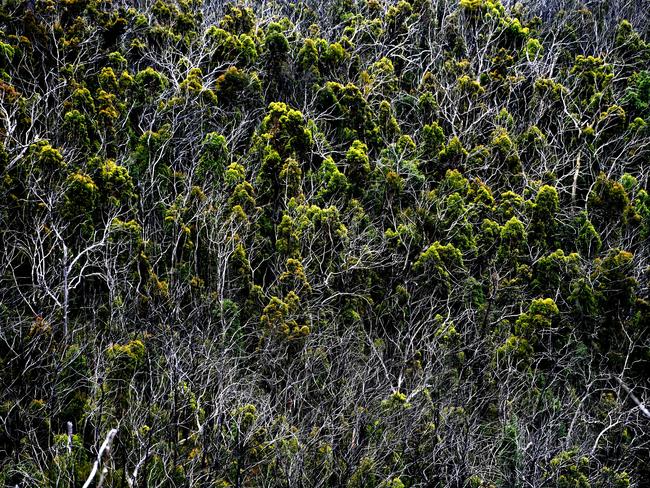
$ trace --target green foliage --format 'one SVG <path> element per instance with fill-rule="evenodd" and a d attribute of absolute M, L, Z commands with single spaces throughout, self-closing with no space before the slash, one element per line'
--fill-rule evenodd
<path fill-rule="evenodd" d="M 227 142 L 224 136 L 215 132 L 207 134 L 203 141 L 203 151 L 199 161 L 198 173 L 200 178 L 213 177 L 220 179 L 224 173 L 228 154 Z M 233 170 L 236 171 L 236 166 Z"/>
<path fill-rule="evenodd" d="M 130 176 L 129 172 L 125 167 L 118 165 L 112 160 L 100 161 L 96 159 L 94 163 L 95 169 L 95 180 L 99 189 L 103 199 L 110 204 L 117 205 L 127 203 L 135 197 L 135 189 L 133 181 Z"/>
<path fill-rule="evenodd" d="M 111 67 L 103 67 L 98 77 L 99 84 L 102 89 L 109 92 L 115 92 L 119 90 L 119 85 L 118 80 L 115 73 Z"/>
<path fill-rule="evenodd" d="M 629 198 L 625 189 L 620 183 L 607 178 L 605 174 L 601 173 L 598 177 L 588 197 L 587 206 L 590 218 L 602 226 L 609 223 L 618 223 L 625 224 L 629 215 L 631 210 Z"/>
<path fill-rule="evenodd" d="M 643 65 L 643 63 L 650 59 L 650 46 L 634 28 L 628 20 L 624 19 L 619 22 L 616 30 L 614 47 L 621 57 L 633 60 L 631 65 L 635 67 Z"/>
<path fill-rule="evenodd" d="M 155 168 L 151 164 L 152 161 L 158 161 L 164 154 L 168 142 L 171 137 L 169 130 L 170 126 L 166 125 L 156 131 L 150 130 L 143 133 L 138 139 L 132 154 L 133 163 L 128 170 L 133 176 L 137 180 L 141 179 L 148 171 L 151 171 Z M 164 166 L 164 160 L 162 164 L 158 164 L 156 169 L 161 172 L 169 168 Z"/>
<path fill-rule="evenodd" d="M 442 223 L 444 227 L 448 228 L 452 243 L 463 252 L 475 252 L 476 243 L 473 237 L 472 227 L 467 218 L 468 212 L 468 208 L 465 206 L 463 198 L 457 193 L 453 193 L 447 197 L 442 207 L 443 214 Z"/>
<path fill-rule="evenodd" d="M 311 287 L 308 282 L 303 267 L 302 262 L 298 259 L 289 258 L 286 262 L 286 270 L 279 276 L 279 281 L 290 289 L 296 292 L 305 294 L 311 292 Z M 303 328 L 299 329 L 301 334 L 305 336 L 308 331 L 308 328 Z"/>
<path fill-rule="evenodd" d="M 569 295 L 571 282 L 581 274 L 581 267 L 580 258 L 577 253 L 573 253 L 566 255 L 563 250 L 559 249 L 539 259 L 535 264 L 535 279 L 533 283 L 534 288 L 548 295 L 552 295 L 561 290 L 565 296 Z"/>
<path fill-rule="evenodd" d="M 454 136 L 440 151 L 438 154 L 439 161 L 443 167 L 461 169 L 464 167 L 464 161 L 468 154 L 467 150 L 463 146 L 458 137 Z"/>
<path fill-rule="evenodd" d="M 571 294 L 569 297 L 569 302 L 574 306 L 574 314 L 580 321 L 593 321 L 598 309 L 597 296 L 591 284 L 585 278 L 580 278 L 572 283 L 571 288 Z"/>
<path fill-rule="evenodd" d="M 53 459 L 48 478 L 52 485 L 67 487 L 73 487 L 82 480 L 86 479 L 90 473 L 91 467 L 88 454 L 84 448 L 81 437 L 77 434 L 72 434 L 69 450 L 68 447 L 69 440 L 66 434 L 54 435 L 53 449 L 56 454 Z"/>
<path fill-rule="evenodd" d="M 218 24 L 227 31 L 239 34 L 251 34 L 257 24 L 258 20 L 252 8 L 248 7 L 239 6 L 232 4 L 228 4 L 224 15 Z"/>
<path fill-rule="evenodd" d="M 550 78 L 538 78 L 534 84 L 535 91 L 541 96 L 549 99 L 556 102 L 560 100 L 567 90 L 563 85 Z"/>
<path fill-rule="evenodd" d="M 319 51 L 320 43 L 313 39 L 307 38 L 298 53 L 298 65 L 303 72 L 310 72 L 316 76 L 320 76 L 319 64 L 320 55 Z"/>
<path fill-rule="evenodd" d="M 346 153 L 346 164 L 345 173 L 349 180 L 358 188 L 362 185 L 371 170 L 369 159 L 367 152 L 367 146 L 362 142 L 356 139 Z"/>
<path fill-rule="evenodd" d="M 567 451 L 563 451 L 550 461 L 549 466 L 552 474 L 552 478 L 559 488 L 591 488 L 587 475 L 589 466 L 589 459 L 586 457 L 577 457 L 575 449 Z"/>
<path fill-rule="evenodd" d="M 240 105 L 251 106 L 261 102 L 261 88 L 259 79 L 255 73 L 249 73 L 234 66 L 231 66 L 222 74 L 217 78 L 214 91 L 218 100 L 220 100 L 222 106 L 229 107 Z"/>
<path fill-rule="evenodd" d="M 310 148 L 313 142 L 313 138 L 311 130 L 307 128 L 302 114 L 297 110 L 289 108 L 286 104 L 278 102 L 274 102 L 269 105 L 268 112 L 262 122 L 261 130 L 267 135 L 269 142 L 272 146 L 281 156 L 286 157 L 293 155 L 302 155 Z"/>
<path fill-rule="evenodd" d="M 419 271 L 429 266 L 434 266 L 439 273 L 443 276 L 448 276 L 446 265 L 454 265 L 459 268 L 463 267 L 462 253 L 451 244 L 443 245 L 436 241 L 423 252 L 413 265 L 414 271 Z"/>
<path fill-rule="evenodd" d="M 139 339 L 135 339 L 123 344 L 113 344 L 107 349 L 105 353 L 108 363 L 107 372 L 106 393 L 114 398 L 116 411 L 116 415 L 126 407 L 131 396 L 131 389 L 129 385 L 135 375 L 144 363 L 146 352 L 145 344 Z"/>
<path fill-rule="evenodd" d="M 211 51 L 211 62 L 216 65 L 226 62 L 235 63 L 240 67 L 248 66 L 254 63 L 259 57 L 259 46 L 256 39 L 247 33 L 243 33 L 236 35 L 230 31 L 212 25 L 205 32 L 207 43 Z"/>
<path fill-rule="evenodd" d="M 513 216 L 501 227 L 500 236 L 500 244 L 498 250 L 498 254 L 500 258 L 507 261 L 516 260 L 524 253 L 527 242 L 527 233 L 523 224 L 519 219 Z"/>
<path fill-rule="evenodd" d="M 371 65 L 369 73 L 378 93 L 385 97 L 390 97 L 397 90 L 398 82 L 395 72 L 394 66 L 391 60 L 387 57 L 383 57 Z"/>
<path fill-rule="evenodd" d="M 574 76 L 576 84 L 576 91 L 585 103 L 587 102 L 591 103 L 593 97 L 605 91 L 609 86 L 614 76 L 612 70 L 612 66 L 608 64 L 600 57 L 578 55 L 575 59 L 575 63 L 571 69 L 570 73 Z"/>
<path fill-rule="evenodd" d="M 420 148 L 421 148 L 422 157 L 430 160 L 443 149 L 443 146 L 446 139 L 443 130 L 437 122 L 433 122 L 431 125 L 427 124 L 422 128 Z"/>
<path fill-rule="evenodd" d="M 289 215 L 284 214 L 278 227 L 276 243 L 276 249 L 281 253 L 287 256 L 294 257 L 299 256 L 300 246 L 300 233 L 293 219 Z"/>
<path fill-rule="evenodd" d="M 162 91 L 168 86 L 168 81 L 166 77 L 151 67 L 147 67 L 136 74 L 134 80 L 134 87 L 136 95 L 141 102 L 149 102 L 153 100 L 162 93 Z"/>
<path fill-rule="evenodd" d="M 385 141 L 390 142 L 394 142 L 401 132 L 401 130 L 397 121 L 393 114 L 393 110 L 390 104 L 384 99 L 380 104 L 379 109 L 378 126 Z"/>
<path fill-rule="evenodd" d="M 361 459 L 357 468 L 351 476 L 346 485 L 347 488 L 353 488 L 372 487 L 377 486 L 377 478 L 375 472 L 376 468 L 374 459 L 367 457 Z"/>
<path fill-rule="evenodd" d="M 398 476 L 389 480 L 387 480 L 383 482 L 379 485 L 381 488 L 405 488 L 406 486 L 401 480 Z"/>
<path fill-rule="evenodd" d="M 621 250 L 612 250 L 602 259 L 596 261 L 597 266 L 596 273 L 596 291 L 599 292 L 603 310 L 608 314 L 624 313 L 632 305 L 635 295 L 634 293 L 637 283 L 631 272 L 634 265 L 633 259 L 634 255 L 629 252 Z"/>
<path fill-rule="evenodd" d="M 469 14 L 473 15 L 484 14 L 488 18 L 499 18 L 505 13 L 505 9 L 499 0 L 460 0 L 460 7 L 465 10 Z"/>
<path fill-rule="evenodd" d="M 536 299 L 532 301 L 527 312 L 519 316 L 516 320 L 514 330 L 517 335 L 531 339 L 536 337 L 540 332 L 551 328 L 554 318 L 559 314 L 559 310 L 556 304 L 550 297 L 543 299 Z"/>
<path fill-rule="evenodd" d="M 505 170 L 516 175 L 521 172 L 521 164 L 518 152 L 517 147 L 510 137 L 507 130 L 503 128 L 499 128 L 492 133 L 491 146 L 499 165 L 504 164 L 505 166 Z"/>
<path fill-rule="evenodd" d="M 346 56 L 345 50 L 341 44 L 337 42 L 328 45 L 326 50 L 322 53 L 321 60 L 327 65 L 333 66 L 337 66 L 345 60 Z"/>
<path fill-rule="evenodd" d="M 467 96 L 471 98 L 476 98 L 484 93 L 485 93 L 485 88 L 477 81 L 471 78 L 467 75 L 463 75 L 458 78 L 457 82 L 457 86 L 460 93 Z"/>
<path fill-rule="evenodd" d="M 644 118 L 648 121 L 650 117 L 650 71 L 645 70 L 638 72 L 633 75 L 632 80 L 626 91 L 625 100 L 626 106 L 630 108 L 633 116 Z"/>
<path fill-rule="evenodd" d="M 245 178 L 246 174 L 245 168 L 241 164 L 237 163 L 231 163 L 227 168 L 225 172 L 224 179 L 225 183 L 229 186 L 233 186 L 237 184 L 242 182 Z"/>
<path fill-rule="evenodd" d="M 531 228 L 531 237 L 545 243 L 550 247 L 556 244 L 557 221 L 556 220 L 559 209 L 559 197 L 556 189 L 548 185 L 544 185 L 539 190 L 536 196 L 532 211 Z"/>
<path fill-rule="evenodd" d="M 66 215 L 71 216 L 80 214 L 88 218 L 92 212 L 99 198 L 99 193 L 97 185 L 89 175 L 80 172 L 76 172 L 67 177 L 68 187 L 65 196 Z"/>
<path fill-rule="evenodd" d="M 10 64 L 15 54 L 15 50 L 14 47 L 9 44 L 2 42 L 0 42 L 0 56 L 2 56 L 2 61 L 8 61 Z"/>
<path fill-rule="evenodd" d="M 382 408 L 389 410 L 396 410 L 407 409 L 411 408 L 411 404 L 407 401 L 407 397 L 405 394 L 398 391 L 395 391 L 386 399 L 382 401 Z"/>
<path fill-rule="evenodd" d="M 537 3 L 490 0 L 337 0 L 330 2 L 204 2 L 200 0 L 153 0 L 149 2 L 7 1 L 0 10 L 0 395 L 0 486 L 83 486 L 108 430 L 118 429 L 90 484 L 108 486 L 307 486 L 387 488 L 465 486 L 480 488 L 532 486 L 617 487 L 642 486 L 649 477 L 647 422 L 637 404 L 646 402 L 650 361 L 648 279 L 650 212 L 647 169 L 650 104 L 648 21 L 630 2 Z"/>
<path fill-rule="evenodd" d="M 181 82 L 179 86 L 181 92 L 189 96 L 199 96 L 201 100 L 208 104 L 215 105 L 217 104 L 217 97 L 212 90 L 204 88 L 203 83 L 203 76 L 201 68 L 191 68 L 186 79 Z"/>
<path fill-rule="evenodd" d="M 447 295 L 451 292 L 452 286 L 452 279 L 455 279 L 465 268 L 463 257 L 461 251 L 452 244 L 443 245 L 437 241 L 424 250 L 413 264 L 413 271 L 425 281 L 428 287 L 432 288 L 434 292 L 439 292 L 443 295 Z"/>
<path fill-rule="evenodd" d="M 526 58 L 531 61 L 535 61 L 535 60 L 543 55 L 544 49 L 542 45 L 538 39 L 534 38 L 529 38 L 523 50 L 523 53 Z"/>
<path fill-rule="evenodd" d="M 576 220 L 578 226 L 576 243 L 576 247 L 582 256 L 589 257 L 594 257 L 599 253 L 602 246 L 602 241 L 599 234 L 596 230 L 591 222 L 588 218 L 586 212 L 582 212 Z"/>
<path fill-rule="evenodd" d="M 298 162 L 293 158 L 289 158 L 285 160 L 279 175 L 284 184 L 285 194 L 285 198 L 299 197 L 301 195 L 302 179 L 302 171 Z"/>
<path fill-rule="evenodd" d="M 247 181 L 242 181 L 235 185 L 229 198 L 227 203 L 231 210 L 233 217 L 241 222 L 249 222 L 249 216 L 253 216 L 256 210 L 256 203 L 255 192 L 251 184 Z"/>
<path fill-rule="evenodd" d="M 504 32 L 509 43 L 519 46 L 528 38 L 530 32 L 529 28 L 524 26 L 518 18 L 514 17 L 506 17 L 501 20 L 501 24 L 504 28 Z"/>
<path fill-rule="evenodd" d="M 633 203 L 635 211 L 640 217 L 641 222 L 640 229 L 640 234 L 643 239 L 646 239 L 650 237 L 650 195 L 644 190 L 640 190 L 637 195 Z"/>
<path fill-rule="evenodd" d="M 317 103 L 320 110 L 331 113 L 333 119 L 331 124 L 338 134 L 340 140 L 349 144 L 356 139 L 370 142 L 376 140 L 378 129 L 373 122 L 371 110 L 365 97 L 360 88 L 352 83 L 344 85 L 334 82 L 328 82 L 317 91 Z"/>
<path fill-rule="evenodd" d="M 464 196 L 469 189 L 469 184 L 468 180 L 464 177 L 460 171 L 456 169 L 450 169 L 446 171 L 444 178 L 440 183 L 439 188 L 440 191 L 452 193 L 458 193 Z"/>
<path fill-rule="evenodd" d="M 628 473 L 624 471 L 618 472 L 609 467 L 605 467 L 600 470 L 603 475 L 603 479 L 602 486 L 611 486 L 615 488 L 629 488 L 631 482 L 630 477 Z"/>
<path fill-rule="evenodd" d="M 123 238 L 133 243 L 138 249 L 143 243 L 141 236 L 142 232 L 142 228 L 135 220 L 123 221 L 116 217 L 111 224 L 112 239 L 118 239 L 118 240 Z"/>
<path fill-rule="evenodd" d="M 300 338 L 309 334 L 311 329 L 306 325 L 298 325 L 295 319 L 291 318 L 294 311 L 296 311 L 300 303 L 299 297 L 292 291 L 282 300 L 277 297 L 272 297 L 268 304 L 264 309 L 261 316 L 260 321 L 267 331 L 267 332 L 281 337 L 288 340 Z"/>
<path fill-rule="evenodd" d="M 77 142 L 82 146 L 90 146 L 90 140 L 89 133 L 90 125 L 88 119 L 78 109 L 74 109 L 65 113 L 63 125 L 65 130 L 69 134 L 68 137 Z"/>
<path fill-rule="evenodd" d="M 72 94 L 72 102 L 74 107 L 80 110 L 87 112 L 93 112 L 95 107 L 93 99 L 90 90 L 84 87 L 81 87 L 74 90 Z"/>
<path fill-rule="evenodd" d="M 274 57 L 281 58 L 288 54 L 289 50 L 289 44 L 287 39 L 282 31 L 282 27 L 279 23 L 273 22 L 267 27 L 266 35 L 264 41 L 264 47 L 269 54 Z"/>
<path fill-rule="evenodd" d="M 319 190 L 317 196 L 318 199 L 322 199 L 330 197 L 341 196 L 346 195 L 349 187 L 348 179 L 344 173 L 340 171 L 337 165 L 331 157 L 327 157 L 322 162 L 318 172 L 318 180 L 322 185 Z"/>
<path fill-rule="evenodd" d="M 39 172 L 54 171 L 63 169 L 66 165 L 63 157 L 60 151 L 44 141 L 44 142 L 31 146 L 30 148 L 36 159 L 37 169 Z"/>
<path fill-rule="evenodd" d="M 510 335 L 502 345 L 497 348 L 496 355 L 498 360 L 512 363 L 524 369 L 529 366 L 533 355 L 533 348 L 526 339 L 515 335 Z"/>

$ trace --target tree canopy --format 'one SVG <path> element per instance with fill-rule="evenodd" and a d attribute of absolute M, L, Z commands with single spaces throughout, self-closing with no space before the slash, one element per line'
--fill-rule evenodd
<path fill-rule="evenodd" d="M 154 486 L 414 488 L 419 487 L 643 487 L 650 477 L 650 12 L 647 1 L 365 0 L 238 1 L 182 0 L 5 0 L 0 11 L 0 485 L 22 487 Z"/>

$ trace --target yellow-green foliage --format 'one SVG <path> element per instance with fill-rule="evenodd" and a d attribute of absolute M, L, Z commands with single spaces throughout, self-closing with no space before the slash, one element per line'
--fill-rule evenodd
<path fill-rule="evenodd" d="M 60 170 L 66 165 L 63 157 L 60 151 L 46 142 L 32 146 L 36 156 L 39 169 L 44 171 L 53 170 Z"/>
<path fill-rule="evenodd" d="M 601 222 L 615 222 L 625 223 L 628 218 L 632 216 L 633 210 L 630 204 L 630 199 L 622 184 L 607 178 L 605 174 L 601 173 L 598 177 L 588 197 L 587 206 L 590 217 Z"/>
<path fill-rule="evenodd" d="M 504 244 L 509 246 L 518 244 L 526 239 L 526 232 L 524 227 L 521 221 L 515 217 L 513 217 L 505 223 L 500 233 L 500 236 Z"/>
<path fill-rule="evenodd" d="M 149 101 L 161 94 L 168 84 L 168 79 L 162 74 L 151 67 L 147 67 L 136 74 L 134 80 L 135 87 L 137 95 L 143 100 Z"/>
<path fill-rule="evenodd" d="M 524 368 L 530 364 L 533 354 L 533 348 L 526 339 L 515 335 L 510 335 L 502 345 L 497 348 L 496 352 L 497 358 L 501 361 L 508 361 L 521 366 Z"/>
<path fill-rule="evenodd" d="M 92 211 L 98 199 L 98 187 L 89 175 L 80 172 L 76 172 L 67 177 L 68 187 L 65 196 L 67 211 L 69 215 L 78 215 Z"/>
<path fill-rule="evenodd" d="M 589 458 L 584 456 L 577 458 L 575 450 L 569 450 L 561 452 L 550 461 L 549 465 L 551 469 L 556 483 L 559 488 L 590 488 L 591 486 L 586 474 L 590 463 Z"/>
<path fill-rule="evenodd" d="M 309 334 L 311 329 L 306 325 L 299 325 L 297 321 L 293 318 L 293 314 L 298 310 L 300 303 L 300 298 L 291 290 L 283 300 L 275 296 L 272 296 L 267 306 L 263 309 L 260 321 L 262 325 L 268 333 L 274 334 L 287 339 L 295 339 L 303 337 Z"/>
<path fill-rule="evenodd" d="M 494 0 L 106 1 L 84 0 L 7 0 L 0 9 L 0 370 L 0 486 L 82 486 L 109 430 L 118 429 L 90 486 L 292 487 L 319 485 L 332 488 L 499 487 L 627 488 L 647 485 L 648 423 L 629 392 L 646 404 L 650 358 L 648 280 L 650 213 L 648 182 L 650 119 L 649 19 L 630 2 L 528 2 Z"/>
<path fill-rule="evenodd" d="M 528 60 L 533 61 L 537 59 L 543 55 L 544 49 L 542 45 L 538 39 L 534 38 L 529 38 L 523 50 L 523 53 Z"/>
<path fill-rule="evenodd" d="M 499 0 L 459 0 L 460 7 L 465 10 L 468 14 L 477 15 L 480 13 L 485 14 L 487 18 L 492 18 L 490 17 L 498 18 L 505 13 L 505 8 Z"/>
<path fill-rule="evenodd" d="M 462 168 L 465 159 L 468 155 L 468 151 L 463 146 L 459 138 L 454 136 L 442 150 L 438 154 L 440 162 L 452 168 Z"/>
<path fill-rule="evenodd" d="M 103 197 L 110 203 L 116 205 L 127 202 L 135 196 L 134 189 L 134 184 L 126 168 L 117 164 L 111 159 L 99 164 L 96 180 Z"/>
<path fill-rule="evenodd" d="M 356 139 L 346 153 L 346 173 L 350 179 L 356 182 L 361 182 L 370 173 L 371 169 L 367 152 L 367 146 L 362 142 Z"/>
<path fill-rule="evenodd" d="M 604 61 L 601 57 L 578 55 L 575 59 L 575 63 L 571 69 L 570 73 L 575 78 L 576 88 L 576 92 L 581 96 L 583 103 L 591 103 L 595 100 L 591 97 L 596 97 L 607 89 L 612 81 L 614 76 L 612 66 Z"/>
<path fill-rule="evenodd" d="M 506 128 L 497 128 L 492 135 L 491 145 L 494 152 L 499 161 L 505 163 L 505 169 L 510 172 L 515 174 L 521 172 L 521 164 L 516 144 L 512 140 Z"/>
<path fill-rule="evenodd" d="M 407 401 L 407 397 L 403 392 L 395 391 L 386 399 L 382 401 L 382 406 L 384 409 L 391 410 L 407 409 L 411 408 L 411 404 Z"/>
<path fill-rule="evenodd" d="M 424 251 L 413 264 L 414 271 L 434 270 L 440 278 L 449 278 L 449 274 L 448 270 L 461 269 L 464 267 L 462 253 L 455 247 L 451 244 L 442 245 L 440 242 L 436 241 Z"/>
<path fill-rule="evenodd" d="M 263 120 L 261 129 L 275 149 L 281 153 L 281 155 L 289 156 L 295 153 L 299 154 L 310 148 L 313 142 L 312 132 L 306 125 L 303 115 L 297 110 L 290 108 L 286 104 L 279 102 L 274 102 L 269 105 L 268 113 Z"/>
<path fill-rule="evenodd" d="M 539 93 L 542 97 L 547 97 L 553 101 L 559 101 L 564 94 L 568 91 L 563 85 L 556 81 L 550 78 L 539 78 L 535 80 L 534 87 L 535 91 Z"/>
<path fill-rule="evenodd" d="M 329 196 L 340 196 L 345 195 L 349 187 L 348 180 L 344 173 L 340 171 L 338 167 L 332 158 L 328 157 L 323 160 L 318 172 L 318 178 L 322 185 L 318 193 L 318 198 L 325 198 Z"/>
<path fill-rule="evenodd" d="M 109 362 L 111 377 L 115 378 L 130 379 L 137 370 L 143 363 L 145 357 L 146 351 L 144 343 L 140 339 L 136 339 L 123 344 L 114 344 L 108 347 L 106 351 L 106 356 Z"/>
<path fill-rule="evenodd" d="M 467 74 L 459 77 L 457 81 L 457 85 L 461 94 L 465 94 L 473 98 L 483 94 L 485 92 L 485 88 L 481 86 L 479 82 L 471 78 Z"/>
<path fill-rule="evenodd" d="M 515 324 L 515 333 L 520 336 L 530 338 L 534 338 L 539 333 L 546 329 L 551 328 L 554 318 L 559 314 L 559 310 L 554 301 L 549 297 L 544 299 L 536 299 L 532 301 L 527 312 L 519 316 Z"/>

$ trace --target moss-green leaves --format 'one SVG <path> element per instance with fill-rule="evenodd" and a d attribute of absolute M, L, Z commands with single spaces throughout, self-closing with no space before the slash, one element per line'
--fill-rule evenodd
<path fill-rule="evenodd" d="M 262 122 L 262 130 L 267 136 L 272 146 L 284 156 L 289 156 L 293 154 L 304 154 L 311 146 L 313 139 L 311 130 L 307 128 L 303 115 L 297 110 L 290 108 L 286 104 L 278 102 L 274 102 L 269 105 L 268 113 Z"/>

